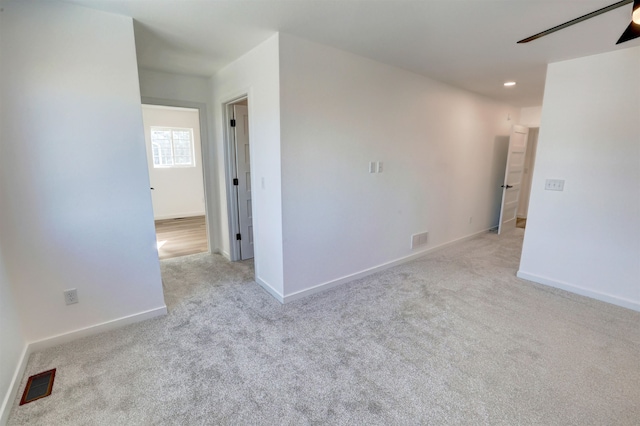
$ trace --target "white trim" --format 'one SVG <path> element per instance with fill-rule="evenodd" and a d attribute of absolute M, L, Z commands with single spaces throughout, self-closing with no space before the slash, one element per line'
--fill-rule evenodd
<path fill-rule="evenodd" d="M 85 337 L 121 328 L 128 325 L 167 314 L 167 308 L 165 304 L 160 307 L 119 318 L 98 324 L 57 335 L 33 342 L 29 343 L 29 349 L 31 352 L 43 350 L 79 339 Z"/>
<path fill-rule="evenodd" d="M 225 184 L 227 199 L 227 213 L 228 223 L 229 243 L 230 261 L 241 261 L 240 250 L 240 244 L 235 237 L 240 232 L 238 216 L 238 205 L 237 192 L 232 180 L 237 177 L 236 144 L 234 133 L 230 125 L 230 121 L 233 116 L 233 112 L 232 101 L 223 104 L 223 131 L 224 133 L 223 140 L 225 156 L 224 158 L 225 164 Z"/>
<path fill-rule="evenodd" d="M 594 299 L 612 304 L 636 311 L 640 311 L 640 302 L 627 299 L 601 292 L 583 288 L 572 284 L 533 274 L 519 270 L 516 275 L 520 278 L 537 283 L 560 289 Z"/>
<path fill-rule="evenodd" d="M 233 179 L 237 177 L 236 143 L 233 131 L 230 125 L 230 121 L 233 114 L 233 104 L 243 100 L 247 100 L 249 110 L 251 108 L 251 88 L 248 88 L 237 91 L 232 95 L 225 96 L 220 98 L 219 102 L 221 106 L 222 118 L 222 124 L 225 172 L 225 184 L 227 204 L 227 211 L 230 254 L 229 258 L 232 262 L 241 260 L 240 242 L 236 239 L 236 235 L 240 233 L 240 229 L 238 215 L 238 202 L 236 189 L 233 183 Z M 251 118 L 249 121 L 249 135 L 253 134 L 251 127 Z M 252 116 L 251 110 L 248 117 Z"/>
<path fill-rule="evenodd" d="M 285 296 L 283 303 L 288 303 L 314 294 L 328 290 L 335 287 L 373 274 L 417 259 L 444 248 L 473 239 L 482 234 L 489 232 L 489 228 L 476 233 L 436 246 L 432 247 L 410 255 L 366 269 L 334 280 L 323 283 L 307 289 L 301 290 Z"/>
<path fill-rule="evenodd" d="M 23 351 L 17 366 L 1 407 L 0 408 L 0 425 L 6 425 L 10 414 L 23 377 L 31 351 L 29 344 L 25 344 Z"/>
<path fill-rule="evenodd" d="M 20 386 L 31 353 L 53 347 L 85 337 L 121 328 L 128 325 L 167 314 L 167 308 L 164 304 L 163 306 L 131 315 L 76 330 L 25 344 L 22 354 L 17 366 L 8 391 L 0 409 L 0 425 L 5 425 L 7 421 Z"/>
<path fill-rule="evenodd" d="M 193 217 L 204 216 L 206 217 L 206 212 L 202 211 L 200 212 L 194 212 L 175 214 L 163 216 L 154 217 L 154 220 L 160 220 L 177 219 Z"/>
<path fill-rule="evenodd" d="M 149 104 L 143 101 L 142 103 L 146 106 L 152 109 L 163 110 L 176 110 L 193 111 L 197 112 L 199 108 L 195 107 L 187 107 L 171 106 L 167 104 L 162 100 L 158 100 L 157 98 L 148 97 L 144 97 L 141 99 L 149 99 L 153 101 L 155 99 L 161 102 L 160 104 Z M 180 101 L 166 101 L 169 102 L 182 102 Z"/>
<path fill-rule="evenodd" d="M 270 285 L 267 282 L 256 276 L 255 280 L 261 287 L 282 304 L 286 303 L 284 297 L 278 292 Z"/>

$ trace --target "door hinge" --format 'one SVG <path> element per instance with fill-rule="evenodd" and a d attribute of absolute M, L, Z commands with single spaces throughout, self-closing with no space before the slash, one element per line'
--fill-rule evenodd
<path fill-rule="evenodd" d="M 238 186 L 239 184 L 238 178 L 234 178 L 233 180 L 233 184 L 234 186 Z"/>
<path fill-rule="evenodd" d="M 230 126 L 232 127 L 236 127 L 236 121 L 235 119 L 231 119 L 230 122 Z"/>
<path fill-rule="evenodd" d="M 237 234 L 236 235 L 236 240 L 241 240 L 241 234 L 239 233 Z"/>

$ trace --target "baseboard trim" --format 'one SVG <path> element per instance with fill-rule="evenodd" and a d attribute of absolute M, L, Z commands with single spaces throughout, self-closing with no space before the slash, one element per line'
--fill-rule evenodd
<path fill-rule="evenodd" d="M 31 352 L 29 344 L 25 344 L 20 358 L 9 387 L 1 407 L 0 408 L 0 425 L 6 425 L 14 402 L 19 390 L 19 389 Z"/>
<path fill-rule="evenodd" d="M 281 303 L 285 303 L 283 296 L 278 292 L 270 285 L 265 281 L 259 277 L 256 276 L 255 280 L 259 285 L 273 297 Z"/>
<path fill-rule="evenodd" d="M 565 282 L 525 272 L 520 270 L 516 275 L 520 278 L 540 284 L 560 289 L 594 299 L 612 304 L 636 311 L 640 311 L 640 302 L 630 300 L 616 296 L 584 288 Z"/>
<path fill-rule="evenodd" d="M 167 308 L 164 304 L 163 306 L 124 317 L 119 318 L 98 324 L 68 332 L 60 334 L 40 340 L 29 343 L 29 348 L 31 352 L 39 351 L 66 343 L 85 337 L 121 328 L 128 325 L 167 314 Z"/>
<path fill-rule="evenodd" d="M 345 284 L 354 280 L 362 278 L 402 264 L 410 262 L 434 252 L 475 238 L 480 235 L 488 233 L 490 229 L 486 229 L 455 240 L 422 250 L 422 251 L 385 263 L 330 281 L 302 290 L 284 296 L 283 303 L 288 303 L 321 292 L 326 291 L 337 286 Z"/>
<path fill-rule="evenodd" d="M 205 216 L 205 212 L 203 211 L 201 212 L 194 212 L 178 214 L 168 215 L 163 215 L 155 217 L 154 216 L 154 220 L 162 220 L 177 219 L 195 217 L 201 216 Z"/>

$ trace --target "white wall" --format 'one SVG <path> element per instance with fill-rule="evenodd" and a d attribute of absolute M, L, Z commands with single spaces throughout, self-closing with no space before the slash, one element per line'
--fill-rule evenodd
<path fill-rule="evenodd" d="M 527 227 L 519 273 L 521 277 L 635 309 L 640 309 L 640 178 L 640 46 L 604 54 L 551 64 L 548 68 L 540 132 Z M 544 181 L 550 178 L 565 180 L 564 192 L 544 191 Z"/>
<path fill-rule="evenodd" d="M 429 231 L 428 249 L 483 231 L 497 224 L 496 199 L 504 172 L 504 142 L 512 123 L 518 123 L 519 110 L 412 73 L 332 48 L 281 33 L 280 40 L 283 228 L 285 297 L 300 295 L 319 285 L 332 285 L 357 274 L 415 254 L 410 248 L 411 234 Z M 368 174 L 369 161 L 383 161 L 384 170 L 381 174 Z"/>
<path fill-rule="evenodd" d="M 31 342 L 54 337 L 89 327 L 104 327 L 112 321 L 128 321 L 165 312 L 155 237 L 145 150 L 132 19 L 58 2 L 28 2 L 10 1 L 4 3 L 2 17 L 2 154 L 0 158 L 1 202 L 0 236 L 8 277 L 13 286 L 26 339 Z M 67 307 L 64 302 L 63 290 L 77 287 L 80 303 Z"/>
<path fill-rule="evenodd" d="M 26 339 L 23 331 L 19 314 L 17 301 L 12 287 L 6 272 L 5 263 L 2 246 L 4 242 L 0 238 L 0 424 L 5 424 L 9 412 L 8 408 L 13 401 L 12 384 L 22 355 L 26 347 Z M 4 116 L 2 112 L 5 108 L 4 102 L 0 102 L 0 138 L 4 133 Z M 7 182 L 3 179 L 0 179 L 0 196 L 11 189 L 6 186 Z M 4 137 L 0 141 L 0 158 L 4 157 L 5 147 Z M 3 68 L 4 56 L 0 56 L 0 81 L 3 77 Z M 0 209 L 0 232 L 2 229 L 4 203 Z M 5 36 L 0 30 L 0 50 Z M 0 29 L 4 23 L 4 17 L 0 12 Z"/>
<path fill-rule="evenodd" d="M 14 296 L 13 291 L 6 274 L 4 263 L 4 258 L 0 248 L 0 424 L 4 424 L 8 416 L 13 399 L 11 388 L 14 377 L 16 373 L 16 368 L 19 364 L 27 343 L 22 328 L 16 300 Z"/>
<path fill-rule="evenodd" d="M 280 161 L 280 110 L 279 55 L 278 35 L 275 35 L 214 75 L 212 80 L 213 87 L 216 151 L 219 188 L 222 236 L 221 250 L 228 255 L 230 248 L 228 234 L 227 197 L 225 184 L 224 143 L 223 104 L 247 93 L 249 97 L 249 108 L 251 171 L 256 280 L 278 298 L 283 292 L 282 223 L 281 174 Z"/>
<path fill-rule="evenodd" d="M 151 105 L 144 105 L 142 109 L 150 184 L 154 189 L 152 193 L 153 208 L 155 220 L 205 215 L 205 203 L 203 183 L 203 167 L 198 110 L 182 108 L 173 108 Z M 195 167 L 155 168 L 153 164 L 153 156 L 151 143 L 150 128 L 155 126 L 160 127 L 168 127 L 187 128 L 193 130 L 194 151 Z"/>
<path fill-rule="evenodd" d="M 146 97 L 169 100 L 178 100 L 194 102 L 198 102 L 210 105 L 211 101 L 211 83 L 209 78 L 176 74 L 144 69 L 139 69 L 139 79 L 141 95 Z"/>
<path fill-rule="evenodd" d="M 541 122 L 542 106 L 537 106 L 535 107 L 525 107 L 521 109 L 520 114 L 519 124 L 529 127 L 540 127 Z"/>

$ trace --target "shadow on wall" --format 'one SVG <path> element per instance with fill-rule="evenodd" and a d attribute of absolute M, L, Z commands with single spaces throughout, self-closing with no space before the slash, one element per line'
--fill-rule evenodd
<path fill-rule="evenodd" d="M 509 136 L 496 136 L 494 142 L 491 182 L 493 183 L 492 202 L 493 209 L 491 217 L 493 217 L 492 223 L 492 227 L 498 226 L 499 222 L 500 212 L 502 200 L 502 190 L 501 186 L 504 182 L 505 170 L 508 158 L 509 142 Z"/>

